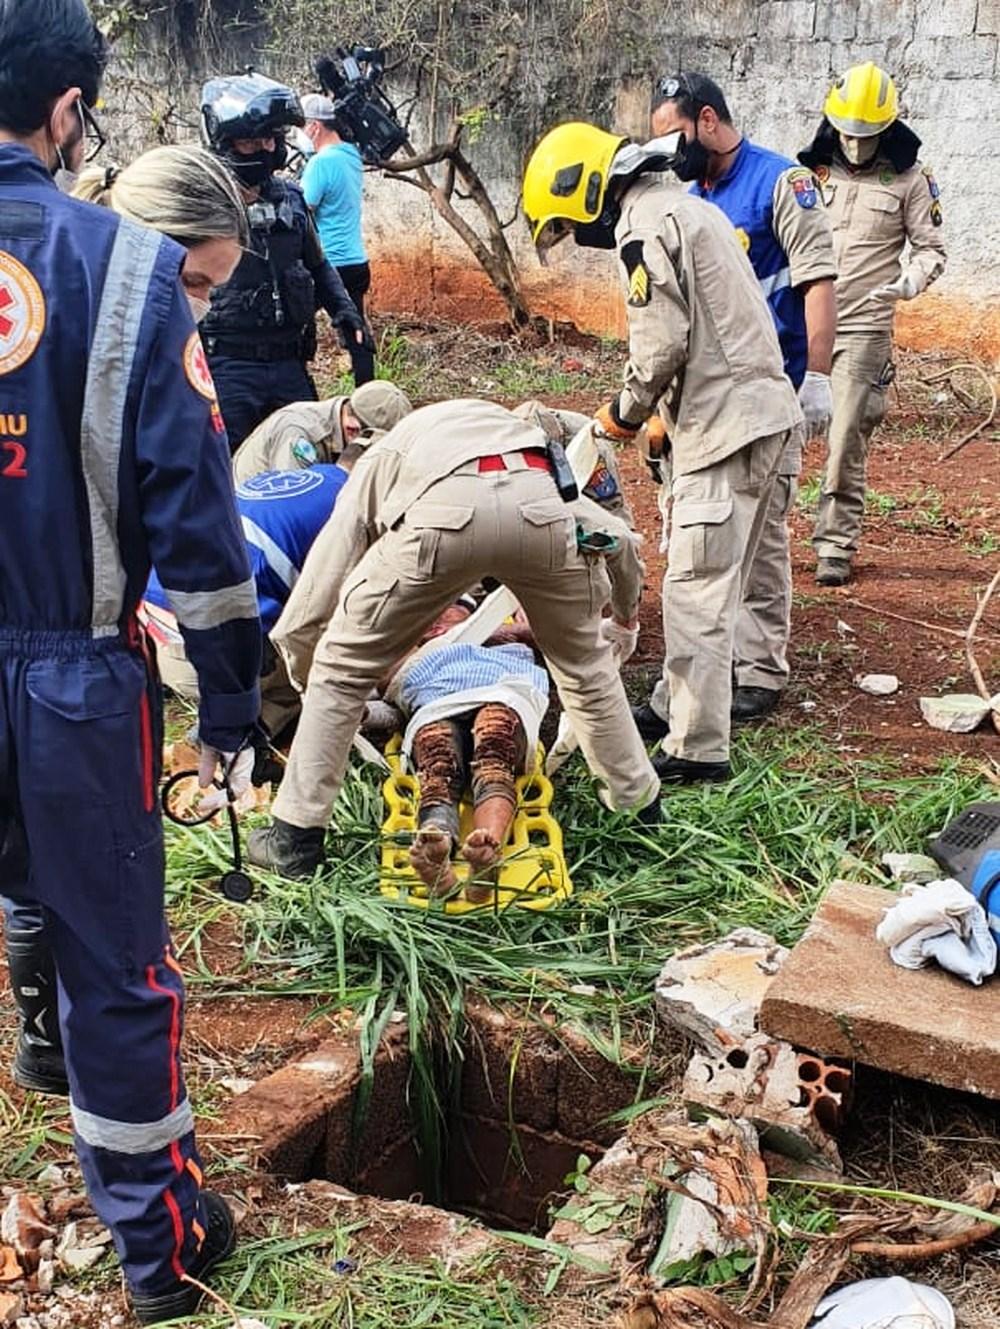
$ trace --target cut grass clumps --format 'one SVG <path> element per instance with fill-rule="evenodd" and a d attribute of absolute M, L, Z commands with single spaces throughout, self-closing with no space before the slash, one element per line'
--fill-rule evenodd
<path fill-rule="evenodd" d="M 221 832 L 168 828 L 170 900 L 196 986 L 216 991 L 322 995 L 335 1007 L 360 1013 L 372 1049 L 395 1009 L 402 1010 L 416 1039 L 430 1022 L 446 1033 L 457 1028 L 467 998 L 477 996 L 529 1012 L 544 1010 L 580 1027 L 610 1057 L 650 1019 L 652 982 L 665 957 L 688 944 L 712 940 L 741 925 L 762 928 L 787 945 L 799 938 L 825 888 L 838 876 L 885 885 L 879 864 L 885 850 L 916 851 L 962 807 L 986 795 L 982 779 L 958 762 L 944 763 L 935 777 L 906 778 L 864 762 L 846 763 L 805 732 L 740 738 L 734 778 L 726 784 L 673 790 L 665 795 L 665 823 L 651 830 L 604 811 L 580 762 L 559 780 L 554 808 L 563 828 L 576 894 L 565 906 L 540 914 L 518 911 L 450 916 L 389 901 L 378 893 L 379 829 L 384 814 L 378 772 L 357 766 L 346 781 L 328 843 L 328 867 L 305 884 L 259 873 L 256 899 L 237 912 L 209 893 L 207 880 L 227 866 L 228 836 Z M 235 921 L 245 944 L 245 972 L 219 980 L 198 959 L 207 923 L 225 913 Z"/>

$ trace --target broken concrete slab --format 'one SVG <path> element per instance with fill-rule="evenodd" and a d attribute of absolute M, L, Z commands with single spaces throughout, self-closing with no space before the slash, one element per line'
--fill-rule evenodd
<path fill-rule="evenodd" d="M 972 732 L 983 722 L 992 709 L 1000 709 L 1000 693 L 989 702 L 975 694 L 952 694 L 939 697 L 921 697 L 919 701 L 922 716 L 930 726 L 947 732 L 962 733 Z"/>
<path fill-rule="evenodd" d="M 1000 1099 L 1000 983 L 975 988 L 940 970 L 906 970 L 895 966 L 874 935 L 885 911 L 898 900 L 896 893 L 864 885 L 837 881 L 829 890 L 807 931 L 767 991 L 759 1018 L 763 1031 L 825 1056 L 849 1058 L 907 1077 Z"/>
<path fill-rule="evenodd" d="M 750 1120 L 760 1133 L 762 1147 L 801 1162 L 811 1162 L 839 1174 L 842 1165 L 834 1136 L 844 1122 L 851 1083 L 850 1069 L 839 1065 L 828 1065 L 819 1058 L 796 1051 L 790 1044 L 758 1033 L 719 1056 L 695 1055 L 685 1073 L 683 1092 L 686 1102 L 726 1116 Z"/>
<path fill-rule="evenodd" d="M 652 1280 L 667 1280 L 703 1252 L 718 1256 L 753 1251 L 761 1239 L 760 1217 L 767 1197 L 767 1174 L 760 1155 L 757 1134 L 749 1122 L 712 1119 L 701 1126 L 680 1124 L 663 1135 L 674 1144 L 661 1165 L 661 1174 L 680 1188 L 671 1190 L 667 1200 L 665 1224 L 661 1243 L 648 1268 Z"/>
<path fill-rule="evenodd" d="M 788 951 L 770 936 L 748 928 L 740 928 L 716 943 L 691 947 L 672 956 L 665 964 L 657 980 L 655 992 L 657 1014 L 663 1022 L 687 1034 L 713 1055 L 720 1056 L 730 1047 L 755 1033 L 760 1005 L 769 985 L 788 955 Z"/>

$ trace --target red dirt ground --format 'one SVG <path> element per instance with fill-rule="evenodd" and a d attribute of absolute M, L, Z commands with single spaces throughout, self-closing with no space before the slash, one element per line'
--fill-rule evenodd
<path fill-rule="evenodd" d="M 847 755 L 894 757 L 908 770 L 927 770 L 943 757 L 968 757 L 997 772 L 1000 739 L 986 726 L 973 735 L 949 736 L 930 729 L 921 720 L 917 698 L 945 691 L 972 691 L 960 638 L 936 629 L 964 632 L 980 595 L 1000 563 L 1000 470 L 996 430 L 971 443 L 953 461 L 938 463 L 946 437 L 954 439 L 978 417 L 947 414 L 926 393 L 908 382 L 873 450 L 869 484 L 878 497 L 868 518 L 855 581 L 844 590 L 817 587 L 812 579 L 811 516 L 800 506 L 793 516 L 794 603 L 791 688 L 773 723 L 787 729 L 813 727 Z M 188 1014 L 187 1059 L 194 1091 L 221 1076 L 259 1078 L 294 1053 L 303 1053 L 320 1041 L 331 1022 L 309 1019 L 312 1002 L 301 999 L 202 998 L 194 986 Z M 642 641 L 636 661 L 652 677 L 662 648 L 659 615 L 660 558 L 655 493 L 643 467 L 628 455 L 623 464 L 629 499 L 646 536 L 647 584 L 642 607 Z M 591 411 L 602 398 L 608 349 L 575 337 L 570 344 L 594 374 L 594 396 L 550 397 L 551 404 Z M 1000 691 L 1000 594 L 989 607 L 978 638 L 977 655 L 990 686 Z M 238 973 L 241 958 L 229 924 L 222 920 L 208 931 L 203 954 L 208 970 L 221 975 Z M 24 1099 L 7 1078 L 14 1028 L 4 969 L 0 971 L 0 1090 L 18 1104 Z M 853 677 L 864 672 L 895 672 L 902 682 L 898 694 L 874 699 L 857 689 Z M 822 447 L 809 447 L 803 481 L 806 485 L 821 469 Z M 105 1309 L 80 1309 L 79 1329 L 107 1324 Z M 923 371 L 916 361 L 907 370 L 913 383 Z M 546 361 L 559 360 L 559 348 L 547 347 Z M 210 1123 L 203 1134 L 212 1154 Z"/>

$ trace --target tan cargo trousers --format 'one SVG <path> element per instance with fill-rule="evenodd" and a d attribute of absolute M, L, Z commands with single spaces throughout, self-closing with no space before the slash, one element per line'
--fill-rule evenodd
<path fill-rule="evenodd" d="M 798 479 L 802 465 L 802 431 L 795 430 L 781 457 L 755 553 L 744 587 L 744 596 L 737 623 L 734 651 L 734 682 L 737 687 L 754 687 L 780 691 L 786 686 L 790 673 L 787 657 L 791 626 L 792 580 L 789 520 L 798 492 Z"/>
<path fill-rule="evenodd" d="M 831 379 L 834 405 L 828 445 L 828 457 L 820 495 L 813 544 L 818 558 L 851 559 L 858 549 L 865 504 L 867 458 L 872 434 L 885 414 L 885 370 L 891 359 L 891 332 L 882 330 L 870 332 L 851 332 L 838 335 L 834 347 Z"/>
<path fill-rule="evenodd" d="M 502 581 L 522 604 L 591 770 L 604 782 L 608 803 L 617 809 L 642 808 L 657 798 L 660 784 L 637 731 L 611 649 L 599 636 L 600 617 L 610 598 L 610 581 L 603 559 L 585 557 L 577 550 L 575 520 L 546 472 L 528 468 L 480 474 L 475 461 L 436 484 L 411 506 L 402 522 L 371 547 L 344 584 L 338 606 L 318 646 L 308 680 L 299 728 L 273 809 L 275 817 L 302 828 L 326 826 L 342 784 L 352 741 L 370 690 L 454 598 L 486 575 Z"/>
<path fill-rule="evenodd" d="M 664 674 L 650 698 L 654 710 L 671 725 L 662 747 L 667 754 L 701 762 L 728 761 L 734 648 L 741 602 L 768 508 L 781 455 L 791 439 L 790 431 L 760 438 L 714 466 L 673 478 L 672 512 L 667 571 L 663 582 Z"/>

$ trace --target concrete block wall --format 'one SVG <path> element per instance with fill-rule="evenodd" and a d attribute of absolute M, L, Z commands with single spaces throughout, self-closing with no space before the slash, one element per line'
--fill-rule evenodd
<path fill-rule="evenodd" d="M 1000 0 L 639 0 L 626 12 L 615 10 L 609 30 L 580 37 L 572 33 L 578 7 L 565 0 L 525 2 L 524 39 L 532 55 L 525 57 L 519 106 L 509 120 L 490 122 L 471 152 L 505 218 L 515 216 L 524 159 L 544 129 L 567 118 L 586 117 L 637 137 L 646 134 L 648 98 L 655 77 L 684 67 L 704 70 L 723 84 L 740 127 L 753 139 L 792 156 L 812 138 L 829 84 L 849 64 L 874 59 L 897 79 L 908 122 L 924 141 L 922 160 L 933 168 L 941 186 L 950 265 L 930 293 L 901 311 L 896 325 L 901 342 L 916 346 L 948 346 L 994 357 L 1000 354 L 1000 102 L 998 59 Z M 427 197 L 409 185 L 371 174 L 366 185 L 366 233 L 375 272 L 374 304 L 384 309 L 477 319 L 505 317 L 502 305 L 457 237 L 432 211 Z M 592 331 L 622 333 L 624 313 L 613 256 L 563 247 L 551 268 L 539 268 L 522 218 L 507 230 L 537 312 L 572 320 Z M 580 61 L 595 73 L 592 92 L 577 104 Z M 193 126 L 196 88 L 183 96 L 169 89 Z M 294 77 L 261 51 L 257 67 L 279 76 Z"/>
<path fill-rule="evenodd" d="M 791 156 L 813 137 L 828 86 L 850 64 L 873 59 L 896 77 L 907 120 L 923 140 L 922 160 L 933 168 L 941 186 L 949 260 L 947 273 L 925 297 L 900 311 L 897 330 L 901 342 L 918 347 L 948 346 L 994 357 L 1000 354 L 1000 164 L 999 0 L 707 0 L 667 1 L 649 12 L 659 15 L 614 65 L 615 94 L 610 115 L 584 104 L 578 110 L 628 134 L 644 135 L 649 94 L 655 75 L 689 66 L 712 74 L 725 88 L 740 127 L 751 137 Z M 423 197 L 406 186 L 372 177 L 367 190 L 369 238 L 380 279 L 377 302 L 463 316 L 475 311 L 502 317 L 502 309 L 467 263 L 462 247 L 431 213 Z M 624 316 L 613 259 L 597 253 L 560 253 L 550 269 L 540 270 L 521 221 L 509 230 L 534 301 L 542 312 L 572 319 L 597 331 L 622 332 Z M 488 161 L 487 179 L 506 217 L 514 211 L 525 144 L 514 143 L 508 124 L 490 127 L 478 155 Z M 566 117 L 556 114 L 535 129 Z"/>

